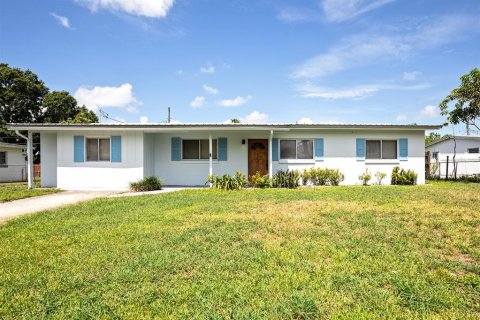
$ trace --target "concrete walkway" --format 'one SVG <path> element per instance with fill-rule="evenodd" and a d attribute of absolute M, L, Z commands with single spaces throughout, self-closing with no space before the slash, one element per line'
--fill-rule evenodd
<path fill-rule="evenodd" d="M 153 195 L 174 192 L 186 189 L 194 189 L 196 188 L 173 187 L 167 187 L 161 190 L 146 192 L 126 192 L 122 193 L 111 191 L 66 191 L 53 194 L 16 200 L 4 203 L 0 203 L 0 223 L 9 219 L 23 215 L 60 207 L 103 197 L 109 198 L 126 197 L 145 195 Z"/>
<path fill-rule="evenodd" d="M 81 191 L 66 191 L 48 195 L 47 195 L 16 200 L 4 203 L 0 203 L 0 222 L 6 221 L 6 220 L 23 215 L 63 206 L 76 203 L 90 200 L 101 197 L 111 196 L 113 192 Z"/>

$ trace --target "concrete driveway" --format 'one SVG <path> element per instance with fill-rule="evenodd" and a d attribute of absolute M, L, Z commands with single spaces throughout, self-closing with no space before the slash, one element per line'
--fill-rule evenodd
<path fill-rule="evenodd" d="M 16 200 L 4 203 L 0 203 L 0 222 L 6 221 L 6 220 L 23 215 L 72 204 L 90 200 L 101 197 L 106 197 L 115 194 L 115 192 L 80 191 L 66 191 L 48 195 L 47 195 Z"/>

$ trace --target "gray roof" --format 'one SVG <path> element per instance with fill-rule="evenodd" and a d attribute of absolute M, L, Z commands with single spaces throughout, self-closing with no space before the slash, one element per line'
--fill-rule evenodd
<path fill-rule="evenodd" d="M 419 130 L 433 130 L 441 128 L 443 125 L 423 125 L 411 124 L 407 125 L 385 124 L 300 124 L 293 123 L 277 124 L 240 124 L 208 123 L 151 123 L 147 124 L 135 123 L 109 123 L 81 124 L 35 123 L 13 123 L 7 124 L 6 128 L 12 130 L 27 130 L 44 131 L 67 130 L 78 129 L 83 130 L 88 129 L 92 130 L 101 129 L 118 129 L 139 130 L 143 129 L 147 130 L 158 129 L 210 129 L 214 130 L 227 129 L 227 130 L 234 129 L 261 129 L 265 130 L 282 129 L 396 129 Z"/>
<path fill-rule="evenodd" d="M 446 135 L 440 139 L 432 142 L 425 147 L 429 147 L 437 144 L 454 138 L 457 140 L 462 140 L 479 141 L 480 139 L 480 135 Z"/>

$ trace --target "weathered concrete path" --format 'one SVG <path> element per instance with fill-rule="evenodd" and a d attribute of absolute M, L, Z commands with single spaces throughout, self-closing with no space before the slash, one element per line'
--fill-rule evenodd
<path fill-rule="evenodd" d="M 188 188 L 176 187 L 167 187 L 161 190 L 148 192 L 125 192 L 123 193 L 111 191 L 66 191 L 53 194 L 16 200 L 4 203 L 0 203 L 0 223 L 9 219 L 27 214 L 30 214 L 50 209 L 52 209 L 68 205 L 103 197 L 113 198 L 120 197 L 130 197 L 135 196 L 160 194 L 179 191 Z"/>
<path fill-rule="evenodd" d="M 81 191 L 66 191 L 48 195 L 47 195 L 16 200 L 4 203 L 0 203 L 0 222 L 16 217 L 49 209 L 51 209 L 67 205 L 90 200 L 101 197 L 105 197 L 113 194 L 113 192 L 82 191 Z"/>

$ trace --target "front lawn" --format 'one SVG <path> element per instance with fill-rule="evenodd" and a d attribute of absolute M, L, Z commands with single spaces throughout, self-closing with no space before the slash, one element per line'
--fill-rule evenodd
<path fill-rule="evenodd" d="M 38 196 L 55 193 L 60 191 L 58 189 L 50 188 L 40 188 L 40 183 L 35 181 L 35 188 L 31 190 L 28 190 L 27 182 L 12 182 L 10 183 L 0 183 L 0 203 L 25 198 Z"/>
<path fill-rule="evenodd" d="M 399 187 L 329 187 L 294 190 L 247 190 L 236 192 L 223 192 L 212 190 L 189 190 L 161 195 L 96 200 L 13 220 L 0 226 L 0 319 L 25 318 L 130 318 L 212 319 L 229 318 L 241 319 L 392 318 L 437 318 L 478 319 L 480 313 L 480 184 L 438 182 L 431 186 Z"/>

